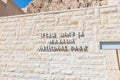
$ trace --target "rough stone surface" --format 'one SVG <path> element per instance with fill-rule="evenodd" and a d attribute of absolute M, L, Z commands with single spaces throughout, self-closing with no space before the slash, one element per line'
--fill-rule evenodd
<path fill-rule="evenodd" d="M 33 0 L 27 7 L 28 14 L 29 13 L 42 12 L 51 11 L 55 11 L 64 10 L 73 9 L 87 7 L 95 6 L 99 6 L 106 5 L 107 4 L 107 0 Z"/>

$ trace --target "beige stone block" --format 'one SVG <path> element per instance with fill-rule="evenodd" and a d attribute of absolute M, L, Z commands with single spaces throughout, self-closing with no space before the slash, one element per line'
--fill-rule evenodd
<path fill-rule="evenodd" d="M 66 75 L 65 80 L 81 80 L 81 77 L 79 76 L 67 76 Z"/>
<path fill-rule="evenodd" d="M 28 56 L 28 60 L 30 61 L 34 61 L 32 62 L 36 61 L 40 62 L 45 61 L 51 61 L 52 59 L 53 58 L 48 55 L 42 55 L 34 54 L 36 55 L 32 55 Z"/>
<path fill-rule="evenodd" d="M 72 16 L 82 16 L 87 14 L 87 11 L 86 10 L 82 10 L 80 11 L 76 11 L 72 12 Z"/>
<path fill-rule="evenodd" d="M 36 69 L 35 68 L 34 73 L 39 74 L 45 74 L 46 70 L 44 69 Z"/>
<path fill-rule="evenodd" d="M 25 49 L 26 51 L 33 50 L 34 50 L 34 47 L 32 43 L 32 45 L 28 44 L 29 45 L 25 45 Z"/>
<path fill-rule="evenodd" d="M 64 80 L 65 76 L 64 78 L 64 75 L 54 75 L 56 74 L 52 75 L 52 78 L 50 79 L 55 80 Z"/>
<path fill-rule="evenodd" d="M 114 7 L 110 7 L 112 8 L 106 8 L 100 9 L 100 13 L 103 14 L 113 13 L 118 11 L 118 8 Z"/>
<path fill-rule="evenodd" d="M 88 10 L 87 11 L 88 16 L 90 14 L 94 14 L 94 10 L 90 9 Z"/>
<path fill-rule="evenodd" d="M 70 23 L 70 25 L 78 25 L 78 21 L 76 20 L 72 20 Z"/>
<path fill-rule="evenodd" d="M 64 75 L 72 75 L 73 73 L 73 71 L 71 70 L 63 70 L 62 73 Z"/>
<path fill-rule="evenodd" d="M 0 77 L 0 80 L 8 80 L 8 78 L 4 77 Z"/>

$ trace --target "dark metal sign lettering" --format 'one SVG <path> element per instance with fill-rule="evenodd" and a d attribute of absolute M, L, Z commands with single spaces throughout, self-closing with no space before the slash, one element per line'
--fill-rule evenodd
<path fill-rule="evenodd" d="M 45 40 L 45 43 L 41 44 L 40 45 L 37 50 L 37 51 L 42 52 L 87 52 L 88 50 L 88 46 L 86 45 L 81 44 L 81 46 L 79 43 L 79 46 L 77 42 L 76 44 L 76 39 L 80 39 L 80 38 L 84 37 L 84 32 L 67 32 L 55 33 L 51 33 L 43 32 L 45 33 L 41 33 L 41 39 Z"/>

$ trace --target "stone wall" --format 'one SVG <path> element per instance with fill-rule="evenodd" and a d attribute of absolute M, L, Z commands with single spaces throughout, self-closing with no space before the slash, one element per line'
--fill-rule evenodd
<path fill-rule="evenodd" d="M 27 7 L 27 12 L 29 13 L 42 12 L 53 11 L 66 10 L 80 8 L 89 7 L 96 6 L 100 6 L 107 5 L 107 1 L 109 0 L 33 0 Z"/>
<path fill-rule="evenodd" d="M 20 9 L 12 0 L 0 0 L 0 16 L 8 16 L 12 15 L 25 14 L 24 10 L 23 12 L 22 9 Z"/>
<path fill-rule="evenodd" d="M 99 46 L 101 41 L 120 41 L 120 6 L 108 6 L 104 7 L 98 7 L 81 9 L 65 11 L 57 12 L 39 13 L 23 15 L 6 17 L 1 17 L 0 20 L 0 80 L 120 80 L 120 72 L 119 70 L 113 71 L 118 75 L 114 76 L 113 75 L 108 73 L 106 61 L 106 52 L 105 54 L 103 49 L 102 51 Z"/>

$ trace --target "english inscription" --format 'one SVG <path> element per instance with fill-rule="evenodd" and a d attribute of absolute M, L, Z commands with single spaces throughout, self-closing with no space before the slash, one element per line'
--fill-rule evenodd
<path fill-rule="evenodd" d="M 84 33 L 85 32 L 80 31 L 82 32 L 76 32 L 78 33 L 74 32 L 68 32 L 54 33 L 47 33 L 45 32 L 40 34 L 41 39 L 44 39 L 45 41 L 46 42 L 40 45 L 39 46 L 37 50 L 40 52 L 88 52 L 88 46 L 86 45 L 76 43 L 76 38 L 79 39 L 83 38 L 85 36 Z"/>

